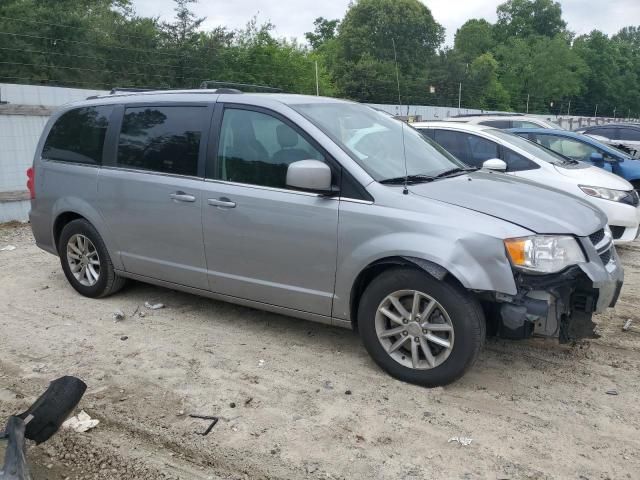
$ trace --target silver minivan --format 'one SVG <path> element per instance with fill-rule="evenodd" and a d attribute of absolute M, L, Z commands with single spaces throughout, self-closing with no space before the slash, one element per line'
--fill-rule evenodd
<path fill-rule="evenodd" d="M 616 304 L 624 275 L 603 212 L 575 197 L 500 173 L 470 169 L 409 126 L 369 107 L 336 99 L 282 94 L 250 94 L 228 89 L 116 93 L 65 106 L 50 118 L 38 146 L 28 184 L 32 196 L 31 225 L 38 246 L 58 256 L 68 281 L 80 294 L 96 298 L 112 294 L 132 279 L 314 321 L 356 329 L 375 362 L 396 378 L 427 386 L 445 385 L 457 379 L 475 362 L 487 334 L 516 339 L 537 335 L 556 337 L 563 343 L 593 335 L 592 315 Z"/>

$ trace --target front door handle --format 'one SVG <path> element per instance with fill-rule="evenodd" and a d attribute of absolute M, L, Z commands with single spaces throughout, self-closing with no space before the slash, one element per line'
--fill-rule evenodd
<path fill-rule="evenodd" d="M 207 201 L 208 205 L 213 206 L 225 208 L 234 208 L 236 207 L 236 203 L 232 201 L 225 197 L 221 197 L 220 199 L 208 199 Z"/>
<path fill-rule="evenodd" d="M 172 193 L 168 196 L 173 200 L 181 202 L 194 202 L 196 201 L 196 197 L 192 195 L 186 193 L 182 191 L 178 191 L 173 193 Z"/>

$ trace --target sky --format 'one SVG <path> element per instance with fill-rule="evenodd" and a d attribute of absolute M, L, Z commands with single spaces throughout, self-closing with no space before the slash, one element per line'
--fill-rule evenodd
<path fill-rule="evenodd" d="M 219 25 L 223 25 L 232 29 L 244 27 L 250 18 L 257 14 L 259 22 L 270 20 L 275 26 L 276 36 L 290 38 L 294 37 L 304 40 L 304 33 L 313 30 L 313 20 L 320 16 L 330 19 L 343 17 L 350 0 L 200 0 L 191 7 L 198 15 L 207 18 L 203 28 L 212 28 Z M 563 10 L 563 17 L 568 24 L 569 29 L 578 35 L 587 33 L 596 28 L 608 34 L 616 33 L 621 27 L 640 23 L 640 0 L 560 0 Z M 496 7 L 505 0 L 420 0 L 430 8 L 436 20 L 446 28 L 446 45 L 452 45 L 456 29 L 470 18 L 484 18 L 491 22 L 496 20 Z M 164 20 L 170 20 L 173 16 L 173 0 L 133 0 L 134 8 L 139 15 L 159 17 Z"/>

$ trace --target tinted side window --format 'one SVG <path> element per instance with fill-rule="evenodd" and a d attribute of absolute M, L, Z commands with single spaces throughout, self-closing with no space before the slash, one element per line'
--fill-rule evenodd
<path fill-rule="evenodd" d="M 282 121 L 270 115 L 255 111 L 229 108 L 224 111 L 218 150 L 218 168 L 217 177 L 226 181 L 281 188 L 286 188 L 286 176 L 288 165 L 296 161 L 311 159 L 325 161 L 323 155 L 301 136 L 298 132 Z"/>
<path fill-rule="evenodd" d="M 507 120 L 488 120 L 484 121 L 478 123 L 481 125 L 490 126 L 495 128 L 502 129 L 506 129 L 511 128 L 511 121 Z"/>
<path fill-rule="evenodd" d="M 507 171 L 512 172 L 530 170 L 540 168 L 537 164 L 528 159 L 521 155 L 507 148 L 504 148 L 504 152 L 503 159 L 507 165 Z"/>
<path fill-rule="evenodd" d="M 493 142 L 474 135 L 461 132 L 442 130 L 435 130 L 435 141 L 452 154 L 465 163 L 471 166 L 481 168 L 484 161 L 499 157 L 499 146 Z"/>
<path fill-rule="evenodd" d="M 100 165 L 102 161 L 104 142 L 109 120 L 113 107 L 109 106 L 100 106 L 96 107 L 87 107 L 75 109 L 64 113 L 53 126 L 45 143 L 42 154 L 43 158 L 68 162 L 96 165 Z"/>
<path fill-rule="evenodd" d="M 119 140 L 117 164 L 124 167 L 155 171 L 165 173 L 196 176 L 200 143 L 207 113 L 207 107 L 163 106 L 157 107 L 144 107 L 126 108 Z"/>
<path fill-rule="evenodd" d="M 619 130 L 620 134 L 619 135 L 619 139 L 623 140 L 634 141 L 640 141 L 640 129 L 624 128 L 620 128 Z"/>
<path fill-rule="evenodd" d="M 528 121 L 515 120 L 513 121 L 512 122 L 512 128 L 542 128 L 541 126 L 535 123 Z"/>
<path fill-rule="evenodd" d="M 447 130 L 435 130 L 435 141 L 450 153 L 463 162 L 468 164 L 472 161 L 472 157 L 464 138 L 465 133 Z"/>
<path fill-rule="evenodd" d="M 587 134 L 591 134 L 600 136 L 605 137 L 611 139 L 616 139 L 617 135 L 616 128 L 612 127 L 606 127 L 604 128 L 597 128 L 589 129 L 584 132 Z"/>
<path fill-rule="evenodd" d="M 603 153 L 599 149 L 575 139 L 561 137 L 553 135 L 538 135 L 538 143 L 539 143 L 557 153 L 575 160 L 584 161 L 589 161 L 592 153 Z"/>

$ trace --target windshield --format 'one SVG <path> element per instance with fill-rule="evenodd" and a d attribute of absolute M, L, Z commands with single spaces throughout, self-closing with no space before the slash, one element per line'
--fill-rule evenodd
<path fill-rule="evenodd" d="M 324 132 L 348 154 L 370 175 L 377 181 L 382 181 L 406 176 L 434 176 L 457 168 L 464 169 L 468 167 L 408 125 L 385 114 L 363 105 L 358 104 L 336 103 L 318 103 L 291 105 L 292 108 L 304 116 Z"/>
<path fill-rule="evenodd" d="M 575 162 L 568 159 L 546 148 L 517 135 L 503 130 L 493 129 L 489 132 L 496 137 L 517 147 L 536 158 L 555 165 L 564 165 Z"/>

